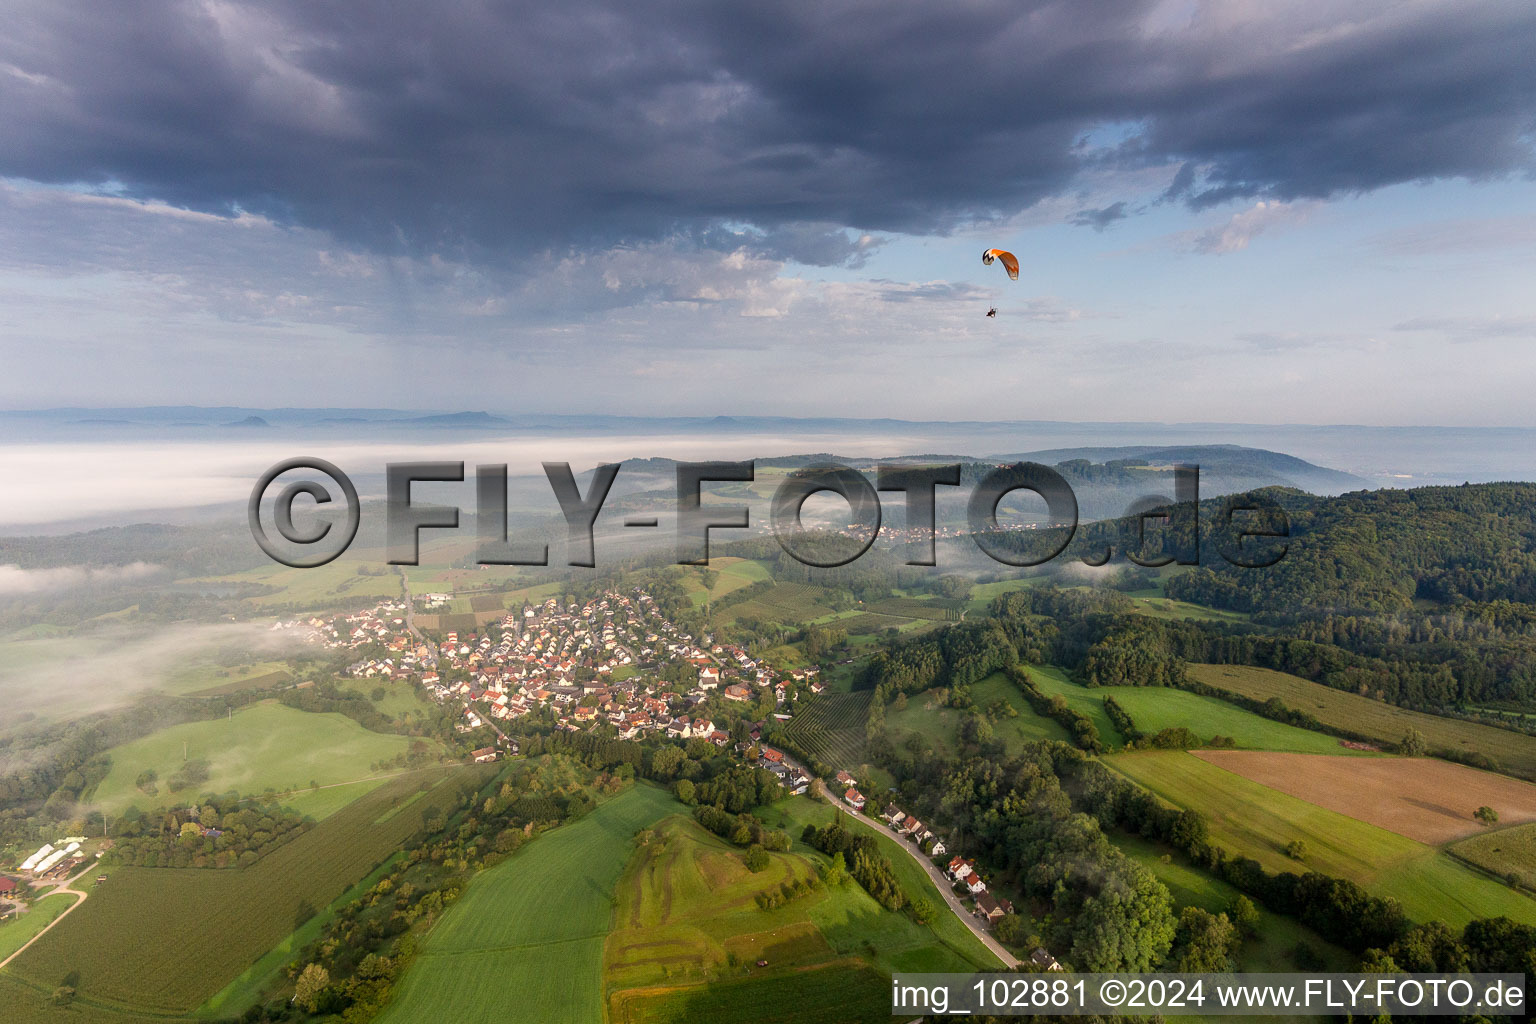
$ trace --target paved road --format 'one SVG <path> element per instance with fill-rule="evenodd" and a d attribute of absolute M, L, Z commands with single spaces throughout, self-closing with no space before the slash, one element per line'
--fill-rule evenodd
<path fill-rule="evenodd" d="M 1003 947 L 978 920 L 964 906 L 952 890 L 952 884 L 922 851 L 909 839 L 895 834 L 881 823 L 862 814 L 840 800 L 828 799 L 849 816 L 860 819 L 889 836 L 915 860 L 922 866 L 934 882 L 947 905 L 975 936 L 1009 968 L 1021 966 L 1022 961 Z"/>
<path fill-rule="evenodd" d="M 87 891 L 70 888 L 72 884 L 85 874 L 100 867 L 94 860 L 88 860 L 86 866 L 76 875 L 63 882 L 46 894 L 44 898 L 59 894 L 74 895 L 78 897 L 72 905 L 64 910 L 52 921 L 39 932 L 9 956 L 0 961 L 0 968 L 3 968 L 85 902 L 89 895 Z"/>

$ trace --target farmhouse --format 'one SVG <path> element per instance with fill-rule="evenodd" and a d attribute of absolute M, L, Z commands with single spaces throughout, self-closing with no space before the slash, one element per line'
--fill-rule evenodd
<path fill-rule="evenodd" d="M 474 763 L 484 763 L 498 760 L 499 752 L 493 747 L 487 747 L 474 750 L 471 755 Z"/>

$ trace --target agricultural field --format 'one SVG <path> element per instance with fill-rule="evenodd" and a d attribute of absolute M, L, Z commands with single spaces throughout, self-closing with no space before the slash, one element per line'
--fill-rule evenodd
<path fill-rule="evenodd" d="M 587 816 L 538 838 L 515 856 L 475 876 L 469 887 L 424 940 L 419 957 L 403 978 L 380 1024 L 413 1024 L 418 1021 L 452 1020 L 459 1024 L 513 1024 L 518 1021 L 583 1024 L 602 1019 L 604 999 L 602 964 L 604 942 L 613 917 L 612 893 L 632 849 L 634 832 L 682 809 L 669 793 L 651 786 L 638 785 L 605 802 Z"/>
<path fill-rule="evenodd" d="M 1204 741 L 1217 736 L 1230 737 L 1242 749 L 1350 756 L 1369 756 L 1364 752 L 1344 747 L 1336 737 L 1270 720 L 1221 700 L 1173 688 L 1159 687 L 1109 687 L 1087 692 L 1111 695 L 1126 710 L 1139 730 L 1150 735 L 1166 728 L 1187 727 Z"/>
<path fill-rule="evenodd" d="M 284 795 L 283 802 L 309 814 L 314 811 L 305 801 L 335 809 L 330 794 L 313 788 L 358 782 L 378 775 L 369 765 L 406 752 L 414 741 L 409 737 L 371 732 L 343 714 L 304 712 L 270 700 L 239 709 L 232 716 L 174 726 L 109 750 L 112 768 L 89 798 L 95 805 L 115 815 L 132 805 L 146 811 L 202 793 L 234 790 L 242 794 L 259 794 L 270 788 Z M 184 758 L 206 760 L 210 778 L 176 795 L 170 792 L 167 781 L 184 765 Z M 148 768 L 158 772 L 157 793 L 151 797 L 136 786 L 137 777 Z M 348 789 L 349 799 L 361 792 Z"/>
<path fill-rule="evenodd" d="M 820 968 L 782 976 L 751 977 L 688 988 L 659 989 L 641 1000 L 632 1000 L 623 1007 L 624 1016 L 611 1016 L 612 1024 L 691 1024 L 695 1022 L 751 1022 L 755 1024 L 843 1024 L 852 1020 L 890 1021 L 890 989 L 888 980 L 871 968 L 849 965 Z"/>
<path fill-rule="evenodd" d="M 940 622 L 960 620 L 963 608 L 963 602 L 933 598 L 896 597 L 870 604 L 865 610 L 869 612 L 882 615 L 935 620 Z"/>
<path fill-rule="evenodd" d="M 5 1024 L 167 1024 L 168 1018 L 160 1015 L 136 1013 L 125 1009 L 97 1004 L 78 997 L 71 1006 L 63 1007 L 54 1005 L 50 999 L 55 987 L 42 988 L 31 986 L 8 970 L 0 972 L 0 1006 L 4 1006 Z"/>
<path fill-rule="evenodd" d="M 1436 848 L 1247 780 L 1184 751 L 1140 751 L 1109 756 L 1105 762 L 1175 806 L 1199 810 L 1209 818 L 1212 840 L 1234 853 L 1253 858 L 1271 872 L 1314 870 L 1354 881 L 1376 894 L 1397 899 L 1411 918 L 1418 921 L 1442 920 L 1457 929 L 1473 918 L 1504 915 L 1525 923 L 1536 924 L 1536 903 L 1479 873 Z M 1302 862 L 1287 857 L 1286 846 L 1295 839 L 1304 843 L 1307 851 Z"/>
<path fill-rule="evenodd" d="M 727 608 L 717 618 L 726 622 L 742 619 L 756 619 L 789 623 L 799 623 L 819 619 L 835 611 L 827 601 L 831 592 L 819 586 L 796 583 L 778 583 L 764 593 Z"/>
<path fill-rule="evenodd" d="M 854 883 L 821 889 L 767 912 L 757 907 L 755 895 L 794 881 L 809 882 L 819 875 L 820 854 L 774 853 L 767 868 L 757 875 L 744 868 L 740 851 L 679 816 L 664 823 L 656 840 L 636 852 L 618 886 L 614 928 L 607 939 L 605 969 L 610 991 L 609 1018 L 612 1022 L 721 1020 L 742 1021 L 818 1019 L 830 991 L 844 990 L 838 1002 L 839 1021 L 889 1019 L 889 997 L 879 975 L 871 976 L 871 966 L 884 974 L 898 969 L 969 970 L 973 965 L 936 943 L 933 934 L 904 915 L 883 910 Z M 762 1005 L 723 1003 L 714 986 L 751 981 L 763 997 Z"/>
<path fill-rule="evenodd" d="M 431 769 L 393 779 L 246 869 L 119 868 L 89 899 L 10 965 L 9 972 L 41 993 L 50 992 L 65 976 L 76 975 L 80 1001 L 132 1008 L 140 1012 L 187 1013 L 197 1008 L 371 870 L 389 858 L 421 827 L 422 815 L 433 808 L 445 811 L 489 778 L 492 770 L 481 768 Z M 429 791 L 404 814 L 388 813 L 425 786 Z"/>
<path fill-rule="evenodd" d="M 1357 961 L 1349 952 L 1333 944 L 1292 918 L 1274 913 L 1257 904 L 1260 922 L 1254 935 L 1245 941 L 1238 957 L 1238 970 L 1254 972 L 1300 972 L 1308 969 L 1306 952 L 1298 960 L 1297 947 L 1303 947 L 1323 961 L 1325 971 L 1345 971 L 1353 969 Z M 1110 839 L 1120 850 L 1150 870 L 1169 890 L 1178 906 L 1197 906 L 1213 913 L 1224 912 L 1241 893 L 1232 885 L 1190 864 L 1179 854 L 1137 836 L 1111 832 Z"/>
<path fill-rule="evenodd" d="M 1482 832 L 1486 827 L 1472 815 L 1481 805 L 1495 808 L 1503 822 L 1512 824 L 1536 821 L 1536 786 L 1504 776 L 1430 758 L 1380 757 L 1359 758 L 1339 755 L 1315 755 L 1226 750 L 1201 750 L 1195 756 L 1252 781 L 1430 845 L 1439 845 Z"/>
<path fill-rule="evenodd" d="M 1441 749 L 1464 753 L 1480 753 L 1492 758 L 1504 772 L 1536 781 L 1536 737 L 1477 723 L 1461 721 L 1408 710 L 1353 693 L 1342 691 L 1285 673 L 1254 667 L 1190 664 L 1190 676 L 1207 685 L 1262 701 L 1277 697 L 1288 708 L 1309 714 L 1325 725 L 1366 736 L 1379 743 L 1393 745 L 1401 741 L 1409 728 L 1418 729 L 1424 736 L 1431 751 Z"/>
<path fill-rule="evenodd" d="M 806 710 L 795 716 L 785 729 L 797 746 L 829 767 L 850 769 L 863 761 L 866 741 L 865 727 L 872 691 L 858 691 L 843 693 L 828 691 L 810 703 Z"/>
<path fill-rule="evenodd" d="M 1509 879 L 1528 890 L 1536 890 L 1536 824 L 1525 824 L 1483 833 L 1453 844 L 1449 849 L 1452 854 L 1498 877 Z"/>

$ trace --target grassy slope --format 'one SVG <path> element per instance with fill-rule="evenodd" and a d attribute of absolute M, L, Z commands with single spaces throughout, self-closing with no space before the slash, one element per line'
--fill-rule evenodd
<path fill-rule="evenodd" d="M 1409 710 L 1276 671 L 1249 667 L 1191 664 L 1189 669 L 1191 676 L 1209 685 L 1263 701 L 1276 696 L 1289 708 L 1310 714 L 1324 724 L 1370 737 L 1384 744 L 1397 744 L 1411 726 L 1423 733 L 1431 749 L 1442 748 L 1464 752 L 1480 752 L 1495 759 L 1504 770 L 1528 779 L 1536 779 L 1536 738 L 1491 726 L 1454 720 Z"/>
<path fill-rule="evenodd" d="M 1505 916 L 1536 925 L 1536 903 L 1485 877 L 1437 849 L 1259 785 L 1179 750 L 1116 754 L 1106 762 L 1174 805 L 1199 809 L 1210 818 L 1212 839 L 1229 849 L 1255 859 L 1271 872 L 1313 870 L 1354 880 L 1379 895 L 1396 898 L 1415 921 L 1443 920 L 1457 929 L 1474 917 Z M 1283 853 L 1289 841 L 1302 839 L 1309 851 L 1304 864 L 1292 860 Z"/>
<path fill-rule="evenodd" d="M 871 962 L 887 973 L 908 962 L 929 969 L 969 970 L 969 964 L 937 944 L 932 933 L 901 915 L 883 910 L 853 883 L 823 889 L 767 912 L 756 906 L 755 895 L 794 879 L 810 880 L 819 872 L 810 857 L 793 853 L 771 855 L 770 866 L 758 875 L 745 870 L 738 850 L 684 818 L 678 816 L 663 825 L 664 840 L 637 852 L 619 885 L 615 929 L 608 937 L 605 975 L 612 993 L 611 1021 L 806 1020 L 825 1010 L 828 993 L 838 992 L 838 1021 L 887 1019 L 890 1007 L 883 980 L 870 969 Z M 748 983 L 763 996 L 757 1003 L 731 1005 L 714 992 L 716 986 Z"/>
<path fill-rule="evenodd" d="M 670 795 L 650 786 L 637 786 L 608 801 L 581 820 L 541 837 L 518 855 L 476 876 L 467 891 L 425 939 L 420 957 L 402 980 L 393 1003 L 379 1019 L 383 1023 L 450 1019 L 459 1024 L 591 1022 L 603 1019 L 602 951 L 612 912 L 610 895 L 632 847 L 633 832 L 680 808 Z"/>
<path fill-rule="evenodd" d="M 342 714 L 311 714 L 273 702 L 261 702 L 238 711 L 231 717 L 178 725 L 111 749 L 112 768 L 91 797 L 93 803 L 117 815 L 132 804 L 146 810 L 195 797 L 198 793 L 236 790 L 244 794 L 258 794 L 270 787 L 280 792 L 309 789 L 312 781 L 324 786 L 358 780 L 373 775 L 369 764 L 406 752 L 412 741 L 408 737 L 370 732 Z M 283 801 L 310 814 L 330 813 L 366 790 L 349 786 L 338 797 L 335 791 L 303 792 Z M 211 775 L 207 782 L 179 794 L 170 793 L 166 782 L 182 764 L 184 749 L 188 757 L 207 759 Z M 150 798 L 133 785 L 140 772 L 151 767 L 159 773 L 159 794 Z"/>

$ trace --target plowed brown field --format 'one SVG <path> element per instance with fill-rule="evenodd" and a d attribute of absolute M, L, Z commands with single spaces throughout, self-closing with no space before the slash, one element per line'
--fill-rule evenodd
<path fill-rule="evenodd" d="M 1486 827 L 1472 816 L 1479 806 L 1489 806 L 1498 812 L 1501 825 L 1536 820 L 1536 785 L 1432 758 L 1368 757 L 1228 750 L 1203 750 L 1192 752 L 1205 761 L 1270 788 L 1428 844 L 1442 844 L 1483 831 Z"/>

